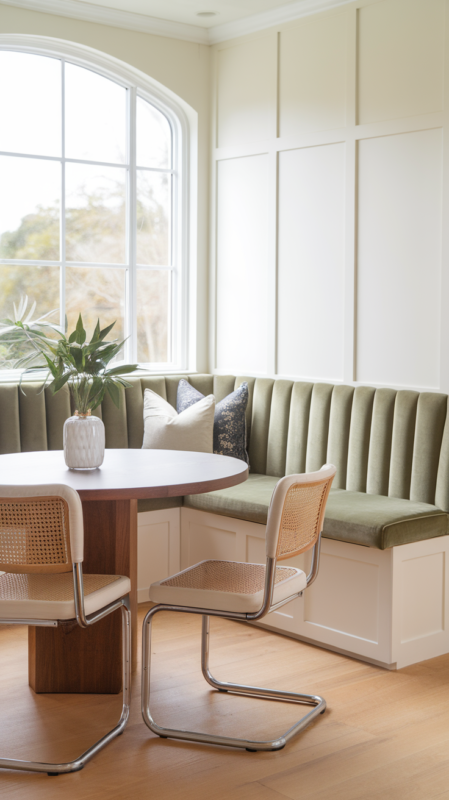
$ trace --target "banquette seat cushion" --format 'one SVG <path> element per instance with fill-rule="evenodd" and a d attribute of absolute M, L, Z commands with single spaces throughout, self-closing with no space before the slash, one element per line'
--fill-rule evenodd
<path fill-rule="evenodd" d="M 333 489 L 328 499 L 323 534 L 327 538 L 382 549 L 447 534 L 447 514 L 436 506 L 397 498 Z M 194 495 L 184 498 L 187 507 L 259 523 L 266 524 L 270 499 L 278 478 L 251 474 L 247 482 L 231 488 L 201 495 Z"/>
<path fill-rule="evenodd" d="M 278 478 L 285 474 L 315 470 L 326 462 L 334 463 L 338 470 L 328 502 L 323 533 L 324 537 L 382 549 L 448 534 L 449 486 L 449 440 L 448 397 L 443 394 L 322 384 L 257 379 L 251 386 L 252 410 L 249 449 L 251 475 L 245 484 L 210 494 L 185 497 L 184 504 L 188 507 L 265 524 L 271 495 Z"/>
<path fill-rule="evenodd" d="M 317 470 L 326 462 L 336 464 L 337 472 L 328 504 L 323 536 L 382 549 L 396 545 L 446 534 L 449 508 L 449 432 L 448 395 L 436 393 L 289 381 L 242 376 L 196 375 L 140 376 L 131 378 L 132 387 L 124 392 L 119 410 L 107 396 L 96 413 L 104 420 L 106 432 L 106 448 L 141 448 L 143 439 L 143 396 L 146 388 L 152 389 L 176 408 L 177 389 L 180 378 L 188 379 L 192 386 L 204 395 L 213 393 L 218 403 L 246 381 L 250 390 L 247 410 L 248 448 L 251 474 L 248 482 L 234 488 L 194 497 L 139 501 L 139 512 L 185 505 L 264 524 L 272 491 L 278 479 L 286 474 Z M 26 383 L 24 395 L 15 382 L 0 384 L 0 453 L 61 449 L 63 423 L 72 412 L 68 390 L 64 389 L 55 396 L 36 383 Z"/>

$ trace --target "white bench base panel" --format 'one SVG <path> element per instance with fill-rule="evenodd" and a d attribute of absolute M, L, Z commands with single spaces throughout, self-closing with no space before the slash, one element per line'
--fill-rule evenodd
<path fill-rule="evenodd" d="M 449 550 L 449 535 L 396 547 L 384 551 L 323 538 L 319 578 L 303 596 L 267 616 L 260 626 L 392 669 L 404 667 L 449 652 L 449 571 L 446 566 Z M 150 584 L 206 558 L 265 563 L 265 526 L 183 507 L 139 514 L 138 529 L 138 601 L 148 601 Z M 286 561 L 307 571 L 311 559 L 308 554 Z"/>

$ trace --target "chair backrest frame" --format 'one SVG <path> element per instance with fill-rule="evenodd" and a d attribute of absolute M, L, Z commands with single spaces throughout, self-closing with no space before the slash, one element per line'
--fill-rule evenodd
<path fill-rule="evenodd" d="M 330 464 L 325 464 L 321 469 L 315 472 L 290 475 L 280 479 L 275 488 L 272 497 L 268 513 L 266 533 L 266 553 L 267 557 L 281 560 L 298 555 L 314 547 L 322 530 L 326 505 L 333 479 L 336 473 L 336 467 Z M 307 519 L 307 514 L 301 521 L 301 515 L 294 517 L 290 525 L 286 524 L 286 513 L 292 514 L 288 509 L 289 499 L 294 491 L 297 495 L 296 500 L 301 504 L 301 494 L 304 493 L 304 500 L 307 496 L 312 507 L 311 518 Z M 302 543 L 299 535 L 295 536 L 294 528 L 303 523 L 303 519 L 305 526 L 313 528 L 303 538 Z M 291 527 L 287 532 L 292 540 L 289 547 L 282 549 L 282 541 L 285 536 L 286 528 Z M 309 496 L 312 489 L 312 497 Z"/>
<path fill-rule="evenodd" d="M 290 488 L 297 485 L 310 486 L 323 485 L 323 496 L 316 522 L 316 534 L 305 547 L 301 548 L 299 553 L 313 548 L 312 565 L 311 570 L 307 578 L 307 587 L 315 580 L 318 574 L 320 553 L 321 535 L 327 499 L 329 494 L 333 479 L 336 473 L 336 466 L 326 463 L 318 472 L 292 475 L 280 479 L 273 493 L 268 514 L 266 534 L 266 550 L 267 554 L 264 593 L 261 607 L 258 612 L 246 615 L 246 619 L 257 620 L 263 618 L 276 606 L 272 606 L 272 601 L 275 583 L 277 560 L 291 557 L 297 553 L 282 554 L 280 559 L 277 554 L 285 501 Z M 279 605 L 289 602 L 291 598 L 282 601 Z"/>
<path fill-rule="evenodd" d="M 72 571 L 73 563 L 82 563 L 84 552 L 84 534 L 82 505 L 78 493 L 73 489 L 63 484 L 43 484 L 39 485 L 8 486 L 0 485 L 0 571 L 28 574 L 39 573 L 59 573 Z"/>

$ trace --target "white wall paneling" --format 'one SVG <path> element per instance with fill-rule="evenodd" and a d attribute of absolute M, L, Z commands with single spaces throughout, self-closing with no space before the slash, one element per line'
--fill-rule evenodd
<path fill-rule="evenodd" d="M 440 128 L 366 140 L 359 142 L 358 249 L 357 355 L 357 380 L 367 383 L 413 386 L 418 385 L 435 389 L 439 388 L 439 358 L 440 316 L 439 301 L 441 258 L 442 184 L 442 136 Z"/>
<path fill-rule="evenodd" d="M 279 153 L 279 210 L 277 367 L 279 372 L 286 375 L 303 375 L 318 379 L 323 377 L 336 381 L 343 380 L 344 332 L 345 160 L 345 145 L 341 143 L 283 152 Z"/>
<path fill-rule="evenodd" d="M 277 49 L 276 34 L 272 34 L 243 45 L 239 45 L 219 51 L 218 56 L 217 83 L 217 146 L 224 146 L 273 138 L 276 134 L 276 71 Z"/>
<path fill-rule="evenodd" d="M 446 311 L 449 307 L 449 271 L 448 267 L 449 261 L 449 227 L 446 223 L 442 225 L 442 265 L 440 303 L 440 386 L 444 391 L 449 391 L 449 315 Z M 449 24 L 445 25 L 445 54 L 444 95 L 442 122 L 443 150 L 443 156 L 449 152 L 449 59 L 447 55 L 449 51 Z M 443 185 L 442 200 L 442 218 L 446 221 L 449 217 L 449 159 L 444 157 L 442 180 Z M 449 18 L 449 0 L 446 6 L 446 17 Z"/>
<path fill-rule="evenodd" d="M 344 383 L 353 383 L 355 376 L 355 309 L 356 271 L 356 220 L 357 182 L 356 163 L 357 155 L 355 133 L 355 127 L 357 119 L 357 8 L 353 5 L 347 12 L 347 36 L 346 83 L 347 87 L 346 98 L 346 117 L 347 133 L 345 143 L 345 259 L 344 294 Z M 353 130 L 355 135 L 350 135 Z"/>
<path fill-rule="evenodd" d="M 214 47 L 218 65 L 214 91 L 220 132 L 214 136 L 213 160 L 218 170 L 218 202 L 213 215 L 212 275 L 217 275 L 214 294 L 218 318 L 212 329 L 213 369 L 303 379 L 369 383 L 449 391 L 449 324 L 446 320 L 449 297 L 449 233 L 440 225 L 449 194 L 449 176 L 442 141 L 448 134 L 448 85 L 449 43 L 445 29 L 449 0 L 360 0 L 342 7 Z M 228 317 L 235 319 L 245 306 L 248 317 L 241 330 L 253 330 L 252 339 L 234 359 L 236 341 L 227 338 L 232 323 L 224 318 L 231 283 L 243 287 L 243 299 L 235 298 Z M 249 164 L 251 158 L 267 162 L 265 230 L 257 238 L 255 218 L 261 219 L 261 170 L 251 178 Z M 266 311 L 262 310 L 254 263 L 263 248 L 266 254 Z M 246 227 L 236 224 L 244 203 L 251 202 L 251 191 L 256 195 L 253 222 Z M 231 197 L 236 208 L 234 224 L 229 225 Z M 254 302 L 259 306 L 258 327 L 254 327 Z M 300 352 L 305 330 L 308 334 L 306 351 Z M 245 179 L 253 180 L 252 190 L 242 188 Z M 323 341 L 333 332 L 326 352 Z M 230 234 L 234 243 L 222 244 Z M 221 172 L 227 173 L 220 189 Z M 229 247 L 225 260 L 222 247 Z M 261 331 L 263 314 L 267 325 Z M 237 95 L 232 99 L 231 82 Z"/>
<path fill-rule="evenodd" d="M 358 122 L 363 123 L 405 117 L 442 110 L 443 91 L 444 35 L 444 12 L 445 0 L 385 0 L 359 8 L 359 29 Z"/>
<path fill-rule="evenodd" d="M 264 374 L 267 370 L 268 262 L 268 251 L 270 239 L 268 231 L 269 188 L 269 162 L 267 154 L 227 160 L 219 162 L 217 180 L 217 291 L 216 306 L 217 348 L 217 367 L 231 372 L 235 369 L 244 373 L 251 369 Z"/>
<path fill-rule="evenodd" d="M 320 16 L 308 20 L 301 25 L 293 25 L 280 33 L 279 74 L 279 89 L 280 137 L 295 136 L 299 131 L 335 129 L 346 127 L 346 84 L 347 32 L 346 15 Z"/>

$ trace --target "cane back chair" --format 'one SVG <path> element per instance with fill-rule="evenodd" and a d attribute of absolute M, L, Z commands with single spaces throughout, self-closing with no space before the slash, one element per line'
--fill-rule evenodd
<path fill-rule="evenodd" d="M 203 561 L 164 580 L 151 584 L 150 599 L 157 603 L 146 615 L 143 625 L 142 669 L 142 715 L 147 726 L 162 738 L 171 738 L 243 748 L 252 751 L 262 750 L 273 751 L 283 748 L 288 741 L 312 722 L 315 717 L 325 712 L 326 702 L 321 696 L 295 693 L 221 681 L 213 677 L 209 669 L 209 617 L 214 616 L 235 620 L 256 621 L 299 596 L 318 576 L 321 534 L 327 499 L 336 470 L 333 465 L 324 465 L 318 472 L 287 476 L 279 480 L 274 490 L 269 508 L 266 531 L 266 565 L 213 560 Z M 289 701 L 314 706 L 311 710 L 281 736 L 269 741 L 251 740 L 162 727 L 154 721 L 150 709 L 151 626 L 154 616 L 162 610 L 198 614 L 202 615 L 202 647 L 201 652 L 202 672 L 205 679 L 214 689 L 262 698 Z M 278 566 L 277 562 L 303 553 L 313 547 L 311 570 L 308 576 L 301 570 L 290 566 Z"/>
<path fill-rule="evenodd" d="M 121 716 L 116 726 L 75 760 L 65 763 L 48 763 L 0 758 L 0 768 L 42 772 L 52 775 L 77 771 L 111 740 L 123 732 L 129 718 L 130 690 L 130 638 L 131 634 L 129 597 L 130 581 L 128 577 L 113 575 L 83 575 L 84 534 L 82 504 L 76 491 L 64 484 L 22 486 L 0 486 L 0 568 L 5 574 L 0 574 L 0 625 L 15 624 L 54 627 L 71 620 L 76 621 L 81 628 L 86 628 L 120 608 L 122 613 L 123 681 L 123 699 Z"/>

